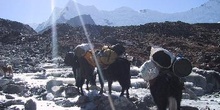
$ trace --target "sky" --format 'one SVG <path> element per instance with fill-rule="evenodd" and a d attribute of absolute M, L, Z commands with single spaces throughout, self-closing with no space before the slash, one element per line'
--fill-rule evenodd
<path fill-rule="evenodd" d="M 29 23 L 41 23 L 47 20 L 51 14 L 52 10 L 53 6 L 54 7 L 64 8 L 67 3 L 70 0 L 0 0 L 0 18 L 2 18 L 20 22 L 28 24 Z M 203 4 L 209 0 L 73 0 L 81 4 L 86 6 L 90 6 L 92 5 L 99 9 L 100 10 L 105 10 L 110 11 L 123 6 L 126 6 L 138 11 L 142 9 L 148 9 L 157 11 L 165 13 L 170 13 L 181 12 L 186 11 L 199 6 Z M 54 5 L 51 4 L 54 3 Z"/>

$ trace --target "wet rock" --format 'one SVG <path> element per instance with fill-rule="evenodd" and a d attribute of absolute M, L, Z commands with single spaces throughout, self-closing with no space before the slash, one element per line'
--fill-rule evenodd
<path fill-rule="evenodd" d="M 25 104 L 24 103 L 25 109 L 26 110 L 37 110 L 37 105 L 35 101 L 31 99 L 27 100 Z"/>
<path fill-rule="evenodd" d="M 197 74 L 201 75 L 206 78 L 206 82 L 207 84 L 205 89 L 206 91 L 204 92 L 208 93 L 212 93 L 212 92 L 220 90 L 220 73 L 216 71 L 212 70 L 206 70 L 197 68 L 193 68 L 193 72 L 197 73 Z"/>
<path fill-rule="evenodd" d="M 10 95 L 6 95 L 8 94 L 5 95 L 6 99 L 14 99 L 16 98 Z"/>
<path fill-rule="evenodd" d="M 75 106 L 75 102 L 71 101 L 67 99 L 63 99 L 59 100 L 57 100 L 56 99 L 55 104 L 63 107 L 70 107 Z"/>
<path fill-rule="evenodd" d="M 5 100 L 0 102 L 0 108 L 3 109 L 8 107 L 12 105 L 24 105 L 24 102 L 22 100 L 18 100 L 14 99 L 16 100 Z"/>
<path fill-rule="evenodd" d="M 79 92 L 76 86 L 70 85 L 66 85 L 68 86 L 64 88 L 66 89 L 63 91 L 65 91 L 65 95 L 67 98 L 70 97 L 74 97 L 80 94 L 79 93 Z"/>
<path fill-rule="evenodd" d="M 51 93 L 47 93 L 46 96 L 46 100 L 48 100 L 52 101 L 54 99 L 54 95 Z"/>
<path fill-rule="evenodd" d="M 197 107 L 187 106 L 181 106 L 181 110 L 199 110 Z"/>
<path fill-rule="evenodd" d="M 138 80 L 134 79 L 132 80 L 131 81 L 131 87 L 136 89 L 139 88 L 147 88 L 147 82 L 143 80 Z"/>
<path fill-rule="evenodd" d="M 22 93 L 24 89 L 24 87 L 19 85 L 14 84 L 10 84 L 8 85 L 3 88 L 3 92 L 6 93 L 11 94 L 15 94 Z"/>
<path fill-rule="evenodd" d="M 135 66 L 132 66 L 130 69 L 130 75 L 133 76 L 138 76 L 140 72 L 139 68 Z"/>
<path fill-rule="evenodd" d="M 32 94 L 37 95 L 41 95 L 41 94 L 46 92 L 46 91 L 45 87 L 41 86 L 39 87 L 35 86 L 29 89 L 31 90 L 29 90 Z"/>
<path fill-rule="evenodd" d="M 51 80 L 46 83 L 46 88 L 47 92 L 55 93 L 55 91 L 51 89 L 55 86 L 62 86 L 63 85 L 63 81 L 55 80 Z"/>
<path fill-rule="evenodd" d="M 136 108 L 135 106 L 131 101 L 124 97 L 119 97 L 112 95 L 110 96 L 112 100 L 112 102 L 110 102 L 109 98 L 107 97 L 109 96 L 105 96 L 103 95 L 101 96 L 96 98 L 94 103 L 96 104 L 94 105 L 97 105 L 96 109 L 99 110 L 112 110 L 112 108 L 111 103 L 113 104 L 114 105 L 113 107 L 117 110 L 135 110 Z"/>
<path fill-rule="evenodd" d="M 207 81 L 206 83 L 206 78 L 203 76 L 196 73 L 191 73 L 190 75 L 185 78 L 187 82 L 192 82 L 194 86 L 200 87 L 205 90 L 206 89 Z"/>
<path fill-rule="evenodd" d="M 0 87 L 2 87 L 8 84 L 13 80 L 9 79 L 0 79 Z"/>
<path fill-rule="evenodd" d="M 194 87 L 191 89 L 197 96 L 201 96 L 204 95 L 205 92 L 204 89 L 203 89 L 200 87 Z"/>
<path fill-rule="evenodd" d="M 182 99 L 190 99 L 190 95 L 187 93 L 183 93 L 182 95 Z"/>
<path fill-rule="evenodd" d="M 190 89 L 186 88 L 183 90 L 183 94 L 186 94 L 183 96 L 187 96 L 187 98 L 194 100 L 198 99 L 198 96 Z"/>
<path fill-rule="evenodd" d="M 90 102 L 90 100 L 88 96 L 80 96 L 77 101 L 76 104 L 80 107 L 84 106 L 86 103 Z"/>
<path fill-rule="evenodd" d="M 35 75 L 36 76 L 32 78 L 34 79 L 47 79 L 47 76 L 44 74 L 39 74 Z"/>
<path fill-rule="evenodd" d="M 155 106 L 155 104 L 151 95 L 145 95 L 145 96 L 141 98 L 136 96 L 137 97 L 133 97 L 130 99 L 135 105 L 137 110 L 150 110 L 149 106 L 150 107 Z"/>
<path fill-rule="evenodd" d="M 62 96 L 63 91 L 64 93 L 65 87 L 63 86 L 54 86 L 51 88 L 53 92 L 52 92 L 54 96 L 54 97 L 58 97 Z"/>

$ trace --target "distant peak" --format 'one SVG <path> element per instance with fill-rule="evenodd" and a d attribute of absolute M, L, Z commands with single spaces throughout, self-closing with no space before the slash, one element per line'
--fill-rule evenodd
<path fill-rule="evenodd" d="M 116 11 L 136 11 L 131 8 L 123 6 L 124 7 L 121 7 L 114 10 Z"/>

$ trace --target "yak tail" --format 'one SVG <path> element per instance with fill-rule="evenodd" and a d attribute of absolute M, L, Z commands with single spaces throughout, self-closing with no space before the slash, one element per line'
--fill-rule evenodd
<path fill-rule="evenodd" d="M 169 110 L 177 110 L 177 102 L 175 98 L 173 97 L 169 97 L 168 102 L 169 100 Z"/>

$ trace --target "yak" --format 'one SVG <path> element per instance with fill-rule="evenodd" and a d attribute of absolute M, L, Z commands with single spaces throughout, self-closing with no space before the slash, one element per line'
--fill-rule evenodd
<path fill-rule="evenodd" d="M 126 91 L 126 97 L 129 98 L 129 93 L 128 89 L 129 89 L 131 85 L 131 80 L 130 82 L 131 77 L 130 72 L 130 63 L 127 59 L 123 58 L 119 58 L 121 57 L 117 58 L 112 64 L 108 65 L 108 67 L 104 68 L 101 69 L 103 74 L 104 79 L 107 80 L 108 84 L 109 94 L 111 94 L 112 85 L 113 81 L 118 81 L 122 88 L 120 96 L 123 96 L 124 94 L 125 89 Z M 102 79 L 100 73 L 99 74 L 99 79 L 101 86 L 100 94 L 104 93 L 103 92 L 104 81 Z"/>
<path fill-rule="evenodd" d="M 78 87 L 79 91 L 82 94 L 80 95 L 84 95 L 82 87 L 86 79 L 87 90 L 89 89 L 88 86 L 89 82 L 92 85 L 96 85 L 95 81 L 95 77 L 93 73 L 95 67 L 94 67 L 88 63 L 88 62 L 84 57 L 80 57 L 76 56 L 77 55 L 73 52 L 68 52 L 65 57 L 64 62 L 66 65 L 71 66 L 73 71 L 76 83 L 75 85 Z"/>
<path fill-rule="evenodd" d="M 184 88 L 184 83 L 182 82 L 181 81 L 179 77 L 177 77 L 173 72 L 172 74 L 172 70 L 168 69 L 161 69 L 158 76 L 155 78 L 149 81 L 150 85 L 150 91 L 154 100 L 154 101 L 158 108 L 158 110 L 166 110 L 166 109 L 168 106 L 170 110 L 180 110 L 180 105 L 182 97 L 182 91 Z"/>

